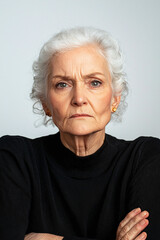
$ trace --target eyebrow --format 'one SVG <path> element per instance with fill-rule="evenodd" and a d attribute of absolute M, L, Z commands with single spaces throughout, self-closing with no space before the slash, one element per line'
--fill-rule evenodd
<path fill-rule="evenodd" d="M 105 75 L 99 72 L 93 72 L 95 73 L 91 73 L 83 76 L 85 78 L 91 78 L 96 76 L 97 75 L 105 76 Z M 56 75 L 52 76 L 52 79 L 55 78 L 60 78 L 64 80 L 68 80 L 73 78 L 72 77 L 64 75 Z"/>

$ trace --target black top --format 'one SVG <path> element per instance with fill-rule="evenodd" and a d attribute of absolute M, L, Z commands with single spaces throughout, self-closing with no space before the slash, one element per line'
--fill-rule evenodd
<path fill-rule="evenodd" d="M 34 140 L 22 137 L 13 137 L 5 136 L 0 139 L 0 240 L 23 240 L 25 234 L 30 232 L 49 233 L 64 236 L 69 239 L 86 238 L 108 240 L 115 240 L 116 231 L 120 222 L 130 210 L 139 207 L 143 210 L 148 210 L 150 214 L 149 219 L 150 223 L 146 230 L 149 240 L 156 240 L 159 238 L 160 218 L 160 140 L 155 138 L 147 137 L 141 137 L 133 141 L 129 141 L 119 140 L 107 134 L 104 143 L 98 151 L 91 155 L 84 157 L 79 157 L 61 144 L 59 132 L 57 134 L 34 139 Z"/>

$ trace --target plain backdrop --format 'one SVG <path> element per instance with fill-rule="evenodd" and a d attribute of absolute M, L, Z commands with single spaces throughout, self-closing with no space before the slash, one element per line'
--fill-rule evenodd
<path fill-rule="evenodd" d="M 44 135 L 52 134 L 57 131 L 56 127 L 51 126 L 47 127 L 35 127 L 35 121 L 41 117 L 32 113 L 32 102 L 29 97 L 32 85 L 32 63 L 37 58 L 41 46 L 54 34 L 63 29 L 78 26 L 91 26 L 100 28 L 108 31 L 119 41 L 125 55 L 125 69 L 128 75 L 128 79 L 130 88 L 130 93 L 128 97 L 128 108 L 123 117 L 122 123 L 111 123 L 106 128 L 106 132 L 120 138 L 129 139 L 133 139 L 141 135 L 153 136 L 160 137 L 160 112 L 159 108 L 160 102 L 160 20 L 160 0 L 57 0 L 0 0 L 0 136 L 5 135 L 21 135 L 33 138 Z"/>

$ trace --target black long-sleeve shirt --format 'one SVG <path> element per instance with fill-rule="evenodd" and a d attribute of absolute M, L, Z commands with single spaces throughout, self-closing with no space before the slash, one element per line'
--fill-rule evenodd
<path fill-rule="evenodd" d="M 149 240 L 156 240 L 159 238 L 160 218 L 160 140 L 155 138 L 147 137 L 141 137 L 133 141 L 129 141 L 119 140 L 111 136 L 106 134 L 104 143 L 98 151 L 91 155 L 83 157 L 77 156 L 72 152 L 61 144 L 59 132 L 57 134 L 34 139 L 16 136 L 5 136 L 0 139 L 0 240 L 23 240 L 25 234 L 32 232 L 57 234 L 73 240 L 79 238 L 86 239 L 115 240 L 116 231 L 120 222 L 130 210 L 140 207 L 144 210 L 148 210 L 150 214 L 149 219 L 150 223 L 146 230 Z"/>

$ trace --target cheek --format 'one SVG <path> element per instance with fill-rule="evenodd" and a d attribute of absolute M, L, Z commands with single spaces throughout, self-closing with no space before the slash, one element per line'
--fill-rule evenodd
<path fill-rule="evenodd" d="M 52 111 L 53 119 L 54 122 L 63 121 L 63 120 L 65 117 L 66 110 L 63 98 L 60 96 L 50 96 L 49 99 L 49 103 L 51 111 Z"/>
<path fill-rule="evenodd" d="M 103 128 L 104 127 L 107 125 L 111 118 L 111 109 L 112 95 L 110 95 L 112 94 L 108 95 L 102 98 L 102 101 L 100 106 L 102 107 L 99 108 L 99 112 L 98 116 L 99 116 L 98 120 L 101 125 L 102 123 Z"/>
<path fill-rule="evenodd" d="M 98 99 L 94 99 L 92 100 L 96 103 L 94 104 L 96 107 L 96 112 L 100 114 L 101 114 L 105 113 L 109 111 L 110 113 L 111 109 L 112 95 L 111 93 L 107 93 L 109 94 L 105 94 L 105 96 L 102 96 Z"/>
<path fill-rule="evenodd" d="M 109 95 L 105 98 L 104 98 L 103 102 L 104 100 L 104 105 L 106 109 L 111 111 L 112 97 L 111 93 L 110 95 Z"/>

